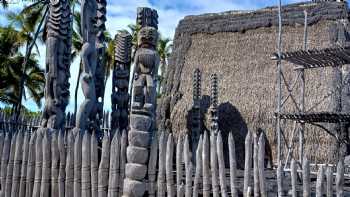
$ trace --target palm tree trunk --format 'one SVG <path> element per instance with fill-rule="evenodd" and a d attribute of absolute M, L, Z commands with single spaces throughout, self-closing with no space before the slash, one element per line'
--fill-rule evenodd
<path fill-rule="evenodd" d="M 77 111 L 77 97 L 79 86 L 80 78 L 82 70 L 82 60 L 80 60 L 78 75 L 75 89 L 75 93 L 74 102 L 75 102 L 74 107 L 74 116 L 76 119 Z"/>

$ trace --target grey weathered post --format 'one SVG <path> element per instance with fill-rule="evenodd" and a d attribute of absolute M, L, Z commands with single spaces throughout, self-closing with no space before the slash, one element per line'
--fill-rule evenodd
<path fill-rule="evenodd" d="M 98 197 L 98 163 L 99 165 L 98 156 L 98 144 L 96 136 L 95 131 L 92 132 L 91 141 L 91 157 L 90 155 L 91 163 L 91 197 Z"/>
<path fill-rule="evenodd" d="M 327 166 L 326 173 L 326 196 L 328 197 L 332 197 L 333 195 L 333 170 L 331 166 Z"/>
<path fill-rule="evenodd" d="M 23 144 L 23 148 L 22 163 L 21 169 L 19 193 L 18 196 L 21 197 L 25 197 L 26 184 L 27 176 L 26 178 L 27 173 L 27 169 L 29 153 L 29 145 L 30 135 L 28 131 L 27 130 L 24 134 Z"/>
<path fill-rule="evenodd" d="M 221 196 L 224 197 L 228 197 L 228 195 L 226 189 L 226 184 L 225 169 L 225 165 L 223 151 L 224 153 L 223 146 L 223 142 L 222 138 L 221 131 L 218 133 L 217 140 L 217 144 L 216 142 L 217 148 L 218 161 L 219 169 L 220 184 L 221 192 Z"/>
<path fill-rule="evenodd" d="M 209 166 L 210 158 L 210 154 L 209 150 L 210 144 L 208 134 L 205 130 L 203 138 L 202 153 L 202 159 L 203 165 L 202 163 L 203 173 L 203 196 L 205 197 L 209 197 L 210 195 L 210 170 Z"/>
<path fill-rule="evenodd" d="M 265 170 L 264 172 L 265 166 L 265 134 L 263 133 L 261 133 L 259 138 L 259 142 L 258 144 L 259 148 L 258 153 L 258 166 L 259 170 L 258 170 L 259 175 L 260 191 L 261 197 L 267 197 L 266 189 L 266 185 Z"/>
<path fill-rule="evenodd" d="M 12 197 L 18 197 L 19 193 L 20 184 L 21 166 L 22 162 L 23 146 L 23 131 L 22 133 L 19 129 L 16 140 L 16 147 L 14 159 L 14 164 L 12 181 L 11 196 Z"/>
<path fill-rule="evenodd" d="M 3 150 L 1 157 L 1 173 L 0 171 L 1 178 L 1 182 L 2 188 L 6 185 L 7 168 L 9 157 L 11 145 L 11 136 L 9 132 L 6 132 L 4 141 Z M 4 189 L 1 189 L 1 197 L 5 197 L 5 191 Z"/>
<path fill-rule="evenodd" d="M 73 133 L 70 131 L 67 136 L 67 155 L 65 172 L 66 176 L 65 183 L 65 196 L 68 197 L 73 197 L 74 195 L 74 149 L 75 139 Z"/>
<path fill-rule="evenodd" d="M 104 139 L 105 146 L 104 144 L 106 150 L 105 152 L 104 159 L 105 163 L 104 164 L 100 164 L 101 169 L 105 169 L 103 174 L 102 172 L 100 176 L 109 176 L 108 185 L 108 197 L 113 197 L 118 195 L 118 188 L 120 179 L 119 178 L 119 168 L 120 160 L 119 162 L 120 156 L 120 145 L 121 139 L 120 132 L 118 131 L 114 134 L 110 147 L 110 157 L 108 158 L 107 150 L 109 141 L 110 140 Z M 101 187 L 107 187 L 106 183 L 101 183 Z M 108 166 L 109 168 L 109 175 L 104 175 L 104 173 L 108 173 Z M 108 164 L 106 161 L 108 161 L 109 158 L 109 167 Z"/>
<path fill-rule="evenodd" d="M 43 132 L 42 149 L 42 174 L 40 189 L 40 196 L 49 196 L 50 194 L 50 188 L 51 168 L 51 138 L 49 129 L 45 129 L 44 134 Z"/>
<path fill-rule="evenodd" d="M 154 197 L 156 194 L 156 177 L 158 153 L 158 140 L 157 135 L 155 132 L 154 134 L 151 145 L 149 161 L 148 166 L 148 176 L 149 184 L 148 192 L 149 196 L 153 196 Z"/>
<path fill-rule="evenodd" d="M 33 189 L 34 185 L 35 175 L 35 168 L 36 150 L 36 139 L 37 133 L 35 132 L 31 135 L 28 148 L 29 152 L 28 153 L 28 160 L 26 177 L 25 194 L 25 195 L 21 197 L 27 196 L 32 196 Z"/>
<path fill-rule="evenodd" d="M 316 197 L 323 197 L 323 193 L 324 193 L 323 191 L 324 187 L 323 189 L 324 183 L 324 167 L 321 165 L 319 168 L 318 174 L 317 175 L 316 190 Z"/>
<path fill-rule="evenodd" d="M 339 197 L 343 197 L 344 195 L 344 160 L 342 159 L 341 158 L 338 162 L 337 168 L 336 181 L 336 196 Z"/>
<path fill-rule="evenodd" d="M 57 130 L 54 130 L 52 134 L 51 147 L 52 160 L 51 171 L 51 196 L 54 197 L 58 197 L 59 195 L 59 187 L 58 183 L 59 169 L 59 155 L 58 140 L 58 136 L 59 134 Z"/>
<path fill-rule="evenodd" d="M 58 182 L 58 196 L 61 197 L 65 197 L 65 181 L 66 175 L 65 171 L 66 163 L 66 155 L 65 138 L 64 131 L 59 131 L 58 134 L 58 140 L 57 140 L 59 156 L 59 163 Z"/>
<path fill-rule="evenodd" d="M 254 197 L 256 197 L 260 196 L 260 192 L 259 173 L 259 168 L 258 151 L 259 151 L 258 144 L 258 136 L 256 132 L 253 135 L 253 171 L 254 193 Z"/>
<path fill-rule="evenodd" d="M 198 197 L 200 182 L 201 177 L 202 173 L 202 151 L 202 134 L 199 139 L 199 140 L 196 152 L 196 165 L 194 181 L 193 186 L 193 197 Z"/>
<path fill-rule="evenodd" d="M 43 132 L 45 132 L 44 129 L 40 128 L 39 129 L 36 133 L 36 137 L 35 148 L 36 152 L 35 153 L 35 170 L 34 183 L 32 195 L 34 197 L 40 197 L 40 193 L 42 173 L 42 166 L 43 154 L 42 150 L 43 146 L 42 144 L 43 138 Z"/>
<path fill-rule="evenodd" d="M 82 196 L 87 197 L 91 197 L 91 136 L 90 132 L 85 132 L 83 136 L 82 145 L 82 174 L 81 183 L 82 193 L 81 191 Z"/>
<path fill-rule="evenodd" d="M 105 131 L 102 142 L 102 147 L 101 160 L 98 171 L 98 197 L 106 197 L 108 194 L 108 189 L 109 191 L 108 185 L 109 179 L 113 177 L 109 177 L 110 168 L 110 162 L 118 159 L 120 158 L 115 158 L 120 154 L 118 153 L 114 155 L 115 151 L 119 151 L 119 147 L 112 147 L 114 148 L 118 148 L 115 150 L 111 149 L 110 142 L 110 138 Z M 118 185 L 110 185 L 110 187 L 118 187 Z M 113 195 L 117 196 L 117 192 Z M 119 135 L 116 132 L 115 136 Z"/>
<path fill-rule="evenodd" d="M 14 135 L 11 140 L 11 147 L 10 151 L 9 160 L 7 167 L 7 172 L 5 188 L 5 197 L 9 197 L 11 196 L 12 180 L 13 176 L 14 160 L 15 155 L 16 143 L 17 135 Z"/>
<path fill-rule="evenodd" d="M 182 182 L 183 172 L 182 168 L 182 164 L 183 148 L 183 138 L 180 134 L 178 137 L 176 148 L 176 177 L 177 193 L 176 197 L 182 197 L 183 195 L 182 186 L 181 188 Z"/>
<path fill-rule="evenodd" d="M 236 186 L 236 182 L 237 166 L 236 159 L 235 144 L 234 139 L 231 131 L 229 134 L 228 140 L 229 150 L 229 155 L 230 173 L 230 183 L 231 195 L 232 197 L 236 197 L 238 196 Z"/>
<path fill-rule="evenodd" d="M 282 197 L 284 193 L 283 182 L 283 166 L 281 161 L 279 161 L 277 169 L 277 181 L 278 193 L 278 197 Z"/>
<path fill-rule="evenodd" d="M 296 161 L 293 159 L 292 158 L 291 165 L 291 176 L 292 192 L 292 197 L 297 197 L 297 189 L 296 191 L 297 183 L 297 168 Z"/>
<path fill-rule="evenodd" d="M 245 161 L 244 178 L 244 184 L 243 195 L 247 195 L 249 185 L 251 178 L 251 174 L 252 156 L 252 133 L 249 131 L 246 137 L 245 142 Z"/>
<path fill-rule="evenodd" d="M 157 189 L 157 195 L 158 197 L 162 197 L 165 196 L 165 190 L 166 186 L 165 181 L 165 166 L 166 150 L 167 134 L 166 136 L 165 132 L 161 132 L 159 140 L 159 165 L 158 170 Z"/>
<path fill-rule="evenodd" d="M 78 130 L 75 137 L 74 146 L 74 185 L 73 183 L 74 191 L 74 197 L 81 197 L 81 181 L 82 169 L 81 171 L 82 165 L 82 136 L 80 135 L 82 135 Z"/>
<path fill-rule="evenodd" d="M 191 197 L 192 193 L 192 169 L 191 158 L 189 144 L 189 136 L 187 135 L 185 136 L 184 149 L 184 153 L 185 171 L 186 182 L 185 193 L 185 197 Z"/>
<path fill-rule="evenodd" d="M 307 158 L 305 157 L 304 156 L 303 163 L 303 197 L 310 197 L 311 193 L 310 182 L 310 164 Z"/>
<path fill-rule="evenodd" d="M 120 164 L 119 162 L 120 168 L 120 172 L 119 189 L 119 195 L 120 197 L 123 193 L 123 190 L 125 174 L 125 169 L 127 160 L 126 156 L 127 152 L 127 147 L 128 135 L 126 130 L 124 130 L 123 129 L 121 138 L 120 153 Z"/>
<path fill-rule="evenodd" d="M 216 140 L 217 142 L 216 134 L 212 131 L 210 135 L 210 163 L 211 171 L 212 187 L 213 197 L 218 197 L 219 195 L 219 188 L 218 171 L 218 160 L 217 151 L 217 147 Z"/>
<path fill-rule="evenodd" d="M 173 156 L 174 146 L 174 142 L 172 134 L 171 133 L 168 137 L 167 143 L 166 156 L 166 179 L 167 191 L 167 195 L 168 197 L 172 197 L 175 196 L 174 187 L 174 183 L 172 171 L 173 171 L 172 164 L 173 166 Z"/>

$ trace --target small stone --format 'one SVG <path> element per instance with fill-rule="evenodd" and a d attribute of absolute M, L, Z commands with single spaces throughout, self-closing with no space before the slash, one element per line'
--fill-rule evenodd
<path fill-rule="evenodd" d="M 137 146 L 147 148 L 149 144 L 149 139 L 150 135 L 149 132 L 139 131 L 135 130 L 131 130 L 128 135 L 129 143 L 132 146 Z"/>
<path fill-rule="evenodd" d="M 149 149 L 140 147 L 132 146 L 128 146 L 127 149 L 127 159 L 128 163 L 135 163 L 146 164 L 147 160 L 148 160 L 148 150 Z"/>
<path fill-rule="evenodd" d="M 137 181 L 126 178 L 125 180 L 124 178 L 124 183 L 123 196 L 128 197 L 134 197 L 143 196 L 146 190 L 146 184 L 140 181 Z"/>
<path fill-rule="evenodd" d="M 147 166 L 145 165 L 133 163 L 128 163 L 126 164 L 125 173 L 126 177 L 133 180 L 140 180 L 140 181 L 145 178 L 147 171 Z"/>
<path fill-rule="evenodd" d="M 152 120 L 149 116 L 139 115 L 134 114 L 130 116 L 130 125 L 131 129 L 133 129 L 143 131 L 149 131 L 150 128 L 153 121 Z"/>

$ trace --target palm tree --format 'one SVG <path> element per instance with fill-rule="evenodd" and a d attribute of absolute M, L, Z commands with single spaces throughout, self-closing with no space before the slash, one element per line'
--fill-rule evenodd
<path fill-rule="evenodd" d="M 164 88 L 161 86 L 163 86 L 165 75 L 167 67 L 167 60 L 171 53 L 172 47 L 171 39 L 167 38 L 162 38 L 160 35 L 160 39 L 159 37 L 157 45 L 157 50 L 159 54 L 160 58 L 160 68 L 159 68 L 161 73 L 159 77 L 158 75 L 159 82 L 158 87 L 158 91 L 157 89 L 158 94 L 162 94 L 161 93 L 160 91 Z"/>

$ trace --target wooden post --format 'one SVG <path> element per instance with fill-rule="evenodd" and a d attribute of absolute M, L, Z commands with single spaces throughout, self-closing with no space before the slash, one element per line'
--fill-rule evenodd
<path fill-rule="evenodd" d="M 210 155 L 209 148 L 210 144 L 208 134 L 205 130 L 203 138 L 202 153 L 202 158 L 203 166 L 202 164 L 203 172 L 203 197 L 209 197 L 210 195 L 210 171 L 209 167 Z"/>
<path fill-rule="evenodd" d="M 182 182 L 183 173 L 182 164 L 183 146 L 183 138 L 180 134 L 178 137 L 176 148 L 176 175 L 177 193 L 176 197 L 182 197 L 183 195 L 182 186 L 181 188 Z"/>
<path fill-rule="evenodd" d="M 172 134 L 171 133 L 168 137 L 167 143 L 166 156 L 166 179 L 167 191 L 167 195 L 168 197 L 172 197 L 175 196 L 173 185 L 174 184 L 172 171 L 173 171 L 172 167 L 173 163 L 173 155 L 174 143 Z"/>
<path fill-rule="evenodd" d="M 292 197 L 297 197 L 297 188 L 296 190 L 297 184 L 297 168 L 296 161 L 293 159 L 292 158 L 291 165 L 291 175 L 292 191 Z"/>
<path fill-rule="evenodd" d="M 66 165 L 66 155 L 65 138 L 64 131 L 62 130 L 60 131 L 58 131 L 58 143 L 59 159 L 59 163 L 58 182 L 58 196 L 61 197 L 65 197 L 65 183 L 66 175 L 65 171 Z"/>
<path fill-rule="evenodd" d="M 119 189 L 119 196 L 122 196 L 123 190 L 123 186 L 125 175 L 126 156 L 126 151 L 128 139 L 127 132 L 126 130 L 123 130 L 121 139 L 120 158 L 120 172 Z"/>
<path fill-rule="evenodd" d="M 81 183 L 82 193 L 81 191 L 82 196 L 87 197 L 91 197 L 91 141 L 90 132 L 86 131 L 84 132 L 82 143 L 82 174 Z"/>
<path fill-rule="evenodd" d="M 192 195 L 192 169 L 191 158 L 189 146 L 189 136 L 187 135 L 185 136 L 184 149 L 184 156 L 185 168 L 186 180 L 185 193 L 185 197 L 191 197 Z"/>
<path fill-rule="evenodd" d="M 256 131 L 253 135 L 253 173 L 254 181 L 253 179 L 254 185 L 254 197 L 258 197 L 260 196 L 260 192 L 259 187 L 260 187 L 259 178 L 259 169 L 258 164 L 259 166 L 258 153 L 259 150 L 258 145 L 258 137 L 256 133 Z"/>
<path fill-rule="evenodd" d="M 23 150 L 23 132 L 19 131 L 17 135 L 16 142 L 14 161 L 13 175 L 12 180 L 11 197 L 18 197 L 19 194 L 20 180 L 21 167 Z"/>
<path fill-rule="evenodd" d="M 284 192 L 283 185 L 283 166 L 281 161 L 279 161 L 277 171 L 277 181 L 278 193 L 278 197 L 282 197 L 283 195 L 283 190 Z"/>
<path fill-rule="evenodd" d="M 333 197 L 333 170 L 331 166 L 327 166 L 326 175 L 326 196 L 329 197 Z"/>
<path fill-rule="evenodd" d="M 91 163 L 91 196 L 94 197 L 98 197 L 98 167 L 99 163 L 98 156 L 98 144 L 96 136 L 95 131 L 92 132 L 91 141 L 91 157 L 90 155 Z"/>
<path fill-rule="evenodd" d="M 236 159 L 235 144 L 234 139 L 231 131 L 229 134 L 228 140 L 229 150 L 229 155 L 230 173 L 230 182 L 231 196 L 234 197 L 238 197 L 238 195 L 236 187 L 236 182 L 237 166 Z"/>
<path fill-rule="evenodd" d="M 164 197 L 165 195 L 165 186 L 166 188 L 165 181 L 165 166 L 166 148 L 166 140 L 167 142 L 166 134 L 163 132 L 161 132 L 159 142 L 159 165 L 158 173 L 157 196 L 160 197 Z"/>
<path fill-rule="evenodd" d="M 219 170 L 220 184 L 221 192 L 221 196 L 224 197 L 228 197 L 228 195 L 226 189 L 226 182 L 225 165 L 223 151 L 224 153 L 223 146 L 223 142 L 222 138 L 221 131 L 218 133 L 216 145 L 217 147 L 217 154 Z M 219 196 L 218 194 L 217 196 Z"/>
<path fill-rule="evenodd" d="M 157 135 L 158 134 L 154 133 L 151 145 L 149 161 L 148 166 L 148 171 L 149 187 L 148 192 L 150 197 L 154 197 L 156 194 L 156 177 L 158 153 L 158 140 Z"/>
<path fill-rule="evenodd" d="M 303 163 L 303 197 L 310 197 L 311 193 L 310 184 L 310 165 L 308 159 L 305 157 L 304 156 Z"/>
<path fill-rule="evenodd" d="M 12 182 L 13 175 L 14 161 L 16 145 L 16 140 L 17 136 L 15 135 L 14 135 L 11 140 L 11 146 L 9 160 L 7 168 L 6 184 L 5 187 L 5 197 L 9 197 L 11 196 Z M 40 187 L 39 190 L 40 192 Z"/>
<path fill-rule="evenodd" d="M 265 172 L 264 170 L 265 168 L 265 134 L 263 133 L 261 133 L 259 138 L 258 149 L 258 171 L 259 175 L 260 191 L 261 197 L 267 197 Z"/>
<path fill-rule="evenodd" d="M 317 177 L 316 186 L 316 197 L 323 197 L 323 192 L 324 194 L 323 190 L 324 182 L 324 167 L 321 165 L 319 168 Z"/>
<path fill-rule="evenodd" d="M 58 197 L 59 195 L 58 177 L 59 173 L 59 157 L 58 138 L 58 131 L 56 130 L 54 130 L 52 134 L 51 147 L 52 158 L 51 173 L 51 197 Z"/>
<path fill-rule="evenodd" d="M 26 180 L 27 170 L 29 151 L 29 141 L 30 135 L 28 131 L 27 130 L 24 134 L 23 147 L 22 164 L 21 169 L 19 193 L 18 197 L 25 197 L 26 189 Z M 1 135 L 0 137 L 2 137 Z M 0 143 L 1 145 L 1 141 Z"/>
<path fill-rule="evenodd" d="M 82 163 L 82 154 L 81 150 L 82 142 L 82 135 L 79 130 L 76 134 L 75 138 L 74 147 L 74 186 L 73 184 L 74 190 L 74 197 L 81 197 L 81 179 L 82 169 L 81 171 Z"/>
<path fill-rule="evenodd" d="M 337 168 L 336 181 L 336 191 L 337 197 L 343 197 L 344 195 L 344 160 L 341 158 L 338 162 Z"/>
<path fill-rule="evenodd" d="M 35 131 L 31 136 L 30 138 L 29 145 L 28 150 L 29 148 L 28 159 L 27 170 L 26 179 L 25 196 L 32 196 L 33 189 L 34 185 L 35 175 L 35 168 L 36 150 L 36 137 L 37 135 Z M 24 197 L 23 195 L 22 197 Z"/>
<path fill-rule="evenodd" d="M 202 173 L 202 135 L 201 135 L 199 140 L 196 152 L 196 164 L 195 175 L 193 189 L 193 197 L 198 197 L 200 181 Z"/>
<path fill-rule="evenodd" d="M 249 130 L 245 140 L 245 161 L 244 178 L 244 184 L 243 195 L 247 195 L 249 184 L 251 179 L 250 175 L 251 171 L 252 159 L 252 134 Z"/>
<path fill-rule="evenodd" d="M 65 183 L 65 197 L 73 197 L 74 195 L 74 151 L 75 153 L 74 149 L 75 139 L 72 131 L 70 131 L 68 132 L 67 143 L 67 155 L 65 172 L 66 176 Z"/>
<path fill-rule="evenodd" d="M 99 172 L 99 187 L 101 191 L 102 192 L 98 192 L 104 195 L 99 195 L 99 197 L 105 197 L 104 192 L 101 190 L 106 190 L 108 187 L 108 197 L 113 197 L 118 195 L 119 176 L 120 158 L 120 148 L 121 138 L 120 133 L 118 130 L 114 135 L 110 145 L 109 144 L 109 138 L 105 137 L 104 136 L 103 143 L 103 153 L 100 165 Z M 103 176 L 108 178 L 108 167 L 109 169 L 109 178 L 108 182 L 103 182 Z M 110 150 L 109 152 L 109 148 L 110 146 Z M 103 164 L 102 162 L 103 159 Z"/>
<path fill-rule="evenodd" d="M 107 136 L 105 131 L 102 141 L 101 161 L 99 166 L 98 173 L 98 197 L 107 197 L 108 195 L 108 187 L 109 179 L 113 177 L 108 177 L 110 169 L 111 168 L 109 168 L 111 160 L 110 161 L 111 156 L 113 158 L 118 155 L 120 154 L 118 153 L 117 155 L 113 155 L 111 151 L 119 151 L 119 149 L 115 150 L 112 150 L 110 146 L 110 140 L 108 134 Z M 119 158 L 115 158 L 117 159 L 111 159 L 114 161 Z M 114 193 L 115 196 L 117 196 L 117 193 Z M 116 187 L 115 185 L 111 186 L 112 187 Z"/>
<path fill-rule="evenodd" d="M 210 163 L 211 171 L 212 185 L 212 189 L 213 197 L 219 197 L 219 188 L 218 169 L 218 165 L 217 146 L 217 138 L 213 131 L 212 133 L 211 131 L 210 138 Z"/>
<path fill-rule="evenodd" d="M 9 132 L 6 132 L 5 138 L 4 141 L 3 150 L 1 160 L 1 173 L 0 171 L 1 179 L 1 187 L 2 185 L 1 193 L 1 197 L 5 197 L 5 188 L 4 188 L 6 184 L 7 168 L 9 157 L 11 145 L 11 137 Z"/>
<path fill-rule="evenodd" d="M 48 129 L 45 129 L 44 134 L 43 132 L 42 149 L 42 172 L 40 195 L 41 197 L 50 195 L 50 188 L 51 168 L 51 137 Z"/>

